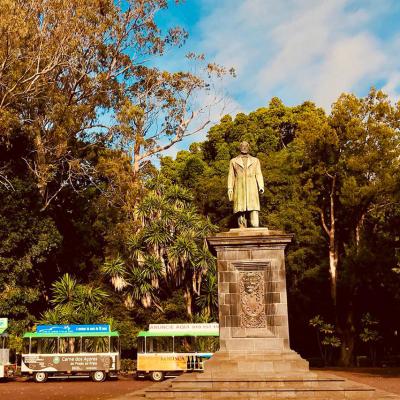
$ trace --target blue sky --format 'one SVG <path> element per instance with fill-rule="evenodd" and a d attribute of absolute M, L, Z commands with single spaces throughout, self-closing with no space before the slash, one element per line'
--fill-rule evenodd
<path fill-rule="evenodd" d="M 184 27 L 189 33 L 189 38 L 183 48 L 172 50 L 158 62 L 159 67 L 171 70 L 182 70 L 188 67 L 184 55 L 190 51 L 204 53 L 209 60 L 235 69 L 238 77 L 225 79 L 223 83 L 224 102 L 222 110 L 217 107 L 212 111 L 212 122 L 216 123 L 225 114 L 247 113 L 267 104 L 272 97 L 277 96 L 287 105 L 297 105 L 309 99 L 329 112 L 332 104 L 342 92 L 351 92 L 359 96 L 366 95 L 371 85 L 384 90 L 394 101 L 398 101 L 400 96 L 400 0 L 187 0 L 178 6 L 171 0 L 170 8 L 158 15 L 157 20 L 163 29 L 177 25 Z M 175 155 L 178 150 L 187 148 L 190 142 L 203 140 L 206 134 L 204 130 L 167 151 L 168 155 Z"/>
<path fill-rule="evenodd" d="M 341 92 L 352 92 L 360 96 L 365 95 L 371 85 L 382 88 L 397 100 L 400 90 L 400 0 L 186 0 L 184 4 L 176 5 L 172 1 L 169 10 L 157 16 L 163 27 L 181 25 L 189 32 L 189 39 L 183 49 L 169 53 L 163 61 L 166 67 L 177 69 L 186 67 L 182 55 L 191 50 L 206 54 L 207 58 L 228 67 L 236 67 L 237 79 L 226 79 L 223 86 L 236 111 L 248 112 L 266 104 L 271 97 L 278 96 L 288 105 L 294 105 L 310 99 L 329 111 L 331 105 Z"/>

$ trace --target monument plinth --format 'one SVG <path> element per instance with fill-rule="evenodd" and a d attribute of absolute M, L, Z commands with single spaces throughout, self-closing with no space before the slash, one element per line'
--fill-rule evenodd
<path fill-rule="evenodd" d="M 208 238 L 209 246 L 217 256 L 220 339 L 220 349 L 206 365 L 204 373 L 213 375 L 221 373 L 221 363 L 225 364 L 223 370 L 229 369 L 233 373 L 262 373 L 299 371 L 308 371 L 308 363 L 290 349 L 288 321 L 285 263 L 284 250 L 291 241 L 293 236 L 279 231 L 271 231 L 266 228 L 249 228 L 247 229 L 234 229 Z"/>

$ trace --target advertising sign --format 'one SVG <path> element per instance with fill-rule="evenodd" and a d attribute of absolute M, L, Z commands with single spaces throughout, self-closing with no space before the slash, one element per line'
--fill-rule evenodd
<path fill-rule="evenodd" d="M 178 323 L 174 324 L 149 324 L 149 332 L 158 332 L 181 331 L 195 331 L 199 332 L 200 331 L 206 333 L 212 333 L 219 330 L 219 323 Z"/>
<path fill-rule="evenodd" d="M 105 355 L 60 355 L 62 354 L 52 355 L 31 354 L 29 355 L 23 355 L 22 359 L 23 363 L 23 370 L 27 369 L 35 371 L 59 371 L 63 372 L 86 371 L 94 371 L 98 370 L 109 371 L 112 366 L 112 357 Z"/>
<path fill-rule="evenodd" d="M 0 334 L 2 333 L 7 329 L 8 325 L 8 318 L 0 318 Z"/>
<path fill-rule="evenodd" d="M 110 332 L 110 325 L 106 324 L 93 324 L 91 325 L 38 325 L 36 329 L 36 333 L 63 333 L 61 334 L 70 333 L 106 333 Z"/>
<path fill-rule="evenodd" d="M 152 371 L 156 370 L 163 371 L 184 371 L 188 369 L 188 356 L 184 354 L 171 353 L 167 353 L 163 355 L 157 354 L 139 354 L 137 361 L 137 371 Z"/>

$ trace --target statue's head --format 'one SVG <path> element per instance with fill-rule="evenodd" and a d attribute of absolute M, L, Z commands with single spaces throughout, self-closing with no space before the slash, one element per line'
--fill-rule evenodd
<path fill-rule="evenodd" d="M 239 147 L 239 149 L 242 154 L 247 154 L 249 153 L 250 147 L 249 143 L 245 141 L 241 142 L 241 143 Z"/>

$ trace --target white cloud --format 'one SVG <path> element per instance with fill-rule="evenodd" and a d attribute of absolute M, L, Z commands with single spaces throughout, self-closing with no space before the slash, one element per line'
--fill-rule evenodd
<path fill-rule="evenodd" d="M 310 99 L 329 110 L 331 104 L 341 92 L 363 90 L 379 81 L 387 82 L 385 88 L 395 96 L 399 87 L 399 80 L 397 55 L 400 47 L 398 38 L 389 38 L 383 42 L 370 29 L 375 20 L 390 11 L 390 0 L 381 0 L 377 2 L 346 0 L 223 0 L 216 1 L 202 0 L 209 13 L 201 19 L 198 26 L 201 36 L 198 45 L 198 50 L 205 53 L 219 63 L 237 68 L 238 78 L 233 83 L 229 82 L 228 89 L 232 96 L 240 101 L 242 110 L 248 111 L 264 104 L 273 96 L 281 96 L 286 103 L 293 104 Z"/>
<path fill-rule="evenodd" d="M 385 56 L 375 43 L 375 40 L 368 35 L 364 34 L 360 34 L 353 37 L 345 38 L 339 41 L 330 49 L 330 53 L 325 56 L 325 60 L 320 69 L 318 75 L 313 93 L 314 100 L 318 103 L 328 108 L 331 102 L 337 98 L 342 91 L 349 91 L 353 89 L 360 79 L 371 79 L 372 76 L 379 73 L 385 65 Z"/>

